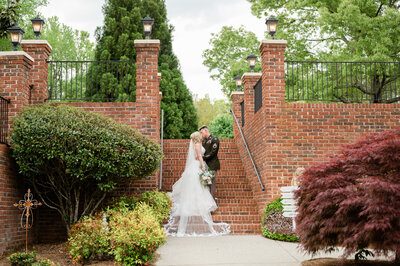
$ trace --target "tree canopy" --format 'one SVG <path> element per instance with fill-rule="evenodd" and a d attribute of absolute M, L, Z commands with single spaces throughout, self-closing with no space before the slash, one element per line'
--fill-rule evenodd
<path fill-rule="evenodd" d="M 32 29 L 32 25 L 30 20 L 38 15 L 37 8 L 48 5 L 48 0 L 12 0 L 14 1 L 6 0 L 0 0 L 0 51 L 12 50 L 12 46 L 8 36 L 8 32 L 7 29 L 15 23 L 18 23 L 19 26 L 24 29 L 26 33 L 25 33 L 24 37 L 33 37 L 34 35 L 32 31 L 27 29 Z"/>
<path fill-rule="evenodd" d="M 225 100 L 217 100 L 213 101 L 211 100 L 209 95 L 207 93 L 204 98 L 199 98 L 196 94 L 194 98 L 194 103 L 197 110 L 197 113 L 199 118 L 198 127 L 200 127 L 204 125 L 207 125 L 217 117 L 222 114 L 229 113 L 230 106 L 229 102 L 228 104 Z"/>
<path fill-rule="evenodd" d="M 354 0 L 321 1 L 311 0 L 300 1 L 294 0 L 247 0 L 252 4 L 251 8 L 254 15 L 267 18 L 273 15 L 279 19 L 278 27 L 275 39 L 288 40 L 285 57 L 286 61 L 326 61 L 336 62 L 340 61 L 363 62 L 369 61 L 380 62 L 384 61 L 395 62 L 400 61 L 400 0 L 381 1 L 369 0 L 362 1 Z M 399 89 L 398 85 L 400 77 L 398 66 L 385 64 L 363 65 L 359 64 L 350 66 L 326 65 L 321 67 L 308 65 L 299 71 L 306 71 L 301 76 L 296 74 L 291 80 L 292 86 L 290 93 L 300 94 L 301 98 L 319 98 L 319 94 L 324 94 L 326 98 L 344 102 L 394 102 L 399 101 L 398 93 Z M 203 55 L 205 64 L 211 73 L 211 77 L 219 81 L 223 88 L 223 92 L 229 97 L 231 92 L 235 89 L 233 78 L 238 74 L 248 72 L 248 68 L 243 61 L 252 50 L 257 56 L 259 43 L 252 32 L 225 26 L 218 34 L 213 34 L 210 42 L 211 48 L 206 50 Z M 312 86 L 319 83 L 318 91 Z M 310 83 L 302 79 L 310 77 Z M 332 85 L 333 81 L 341 86 Z M 320 81 L 325 77 L 325 83 Z M 298 68 L 296 64 L 293 68 Z"/>
<path fill-rule="evenodd" d="M 289 44 L 286 55 L 287 59 L 298 60 L 308 59 L 329 60 L 333 59 L 337 60 L 399 61 L 400 57 L 400 0 L 366 0 L 362 1 L 354 0 L 325 0 L 321 1 L 311 0 L 300 1 L 294 0 L 279 0 L 275 1 L 259 0 L 248 0 L 252 5 L 252 13 L 259 17 L 263 16 L 268 17 L 272 15 L 276 16 L 279 20 L 276 38 L 287 40 Z"/>
<path fill-rule="evenodd" d="M 203 63 L 211 73 L 211 78 L 218 81 L 222 87 L 222 91 L 227 97 L 229 99 L 232 92 L 237 90 L 234 79 L 238 74 L 241 75 L 246 72 L 250 71 L 246 58 L 252 53 L 256 55 L 260 58 L 260 53 L 258 49 L 259 41 L 254 33 L 246 30 L 243 26 L 236 29 L 230 26 L 224 26 L 218 34 L 213 33 L 210 41 L 209 42 L 212 48 L 204 50 L 203 55 L 204 60 Z M 261 69 L 261 65 L 258 59 L 255 70 L 258 71 Z"/>
<path fill-rule="evenodd" d="M 144 39 L 142 19 L 148 15 L 155 20 L 154 21 L 151 38 L 160 40 L 161 46 L 159 60 L 159 71 L 162 75 L 160 87 L 162 94 L 162 98 L 161 107 L 164 111 L 164 134 L 165 138 L 186 138 L 197 129 L 197 116 L 192 97 L 183 80 L 180 70 L 179 62 L 172 50 L 172 35 L 173 27 L 168 22 L 167 17 L 167 13 L 164 0 L 108 0 L 103 7 L 104 17 L 104 25 L 96 30 L 96 35 L 97 43 L 95 55 L 96 60 L 136 60 L 136 52 L 134 48 L 134 39 Z M 126 92 L 128 98 L 135 98 L 135 86 L 134 77 L 124 80 L 119 80 L 119 76 L 117 72 L 99 70 L 104 72 L 100 75 L 108 80 L 113 80 L 114 84 L 129 82 L 133 91 Z M 101 83 L 97 87 L 101 89 Z"/>

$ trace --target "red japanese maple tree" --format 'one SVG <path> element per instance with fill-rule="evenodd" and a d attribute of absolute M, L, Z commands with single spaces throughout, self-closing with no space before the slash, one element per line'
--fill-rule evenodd
<path fill-rule="evenodd" d="M 331 157 L 330 161 L 313 165 L 307 169 L 301 177 L 299 189 L 296 193 L 298 201 L 298 214 L 296 218 L 297 225 L 296 232 L 300 237 L 300 241 L 304 249 L 311 254 L 321 250 L 328 251 L 335 247 L 345 247 L 344 257 L 361 249 L 372 248 L 378 254 L 385 254 L 389 251 L 396 251 L 396 261 L 400 261 L 400 128 L 376 134 L 365 136 L 354 144 L 344 146 L 340 153 Z"/>

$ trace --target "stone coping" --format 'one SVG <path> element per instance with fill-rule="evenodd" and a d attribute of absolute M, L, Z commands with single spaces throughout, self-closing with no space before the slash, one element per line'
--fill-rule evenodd
<path fill-rule="evenodd" d="M 49 44 L 47 40 L 23 40 L 22 39 L 21 44 L 44 44 L 48 46 L 49 46 L 50 50 L 52 50 L 52 46 Z"/>
<path fill-rule="evenodd" d="M 160 40 L 156 39 L 148 39 L 150 40 L 144 39 L 146 40 L 134 40 L 134 44 L 160 44 Z"/>
<path fill-rule="evenodd" d="M 242 78 L 246 76 L 261 77 L 262 75 L 262 73 L 260 72 L 247 72 L 243 74 L 242 77 Z"/>
<path fill-rule="evenodd" d="M 34 62 L 34 59 L 27 53 L 23 51 L 3 51 L 1 52 L 0 53 L 0 57 L 13 56 L 24 56 L 30 60 L 30 61 Z"/>
<path fill-rule="evenodd" d="M 242 95 L 245 93 L 242 91 L 235 91 L 230 94 L 232 95 Z"/>
<path fill-rule="evenodd" d="M 263 39 L 261 43 L 264 44 L 262 43 L 271 44 L 287 44 L 287 41 L 285 40 L 277 40 L 267 39 Z"/>

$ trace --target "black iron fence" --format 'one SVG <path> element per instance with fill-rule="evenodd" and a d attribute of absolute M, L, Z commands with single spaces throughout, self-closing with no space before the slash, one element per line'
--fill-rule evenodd
<path fill-rule="evenodd" d="M 135 101 L 136 97 L 136 66 L 135 61 L 48 61 L 48 100 L 53 101 Z"/>
<path fill-rule="evenodd" d="M 400 62 L 318 62 L 296 61 L 285 61 L 285 97 L 286 101 L 329 102 L 360 103 L 392 103 L 400 101 Z"/>
<path fill-rule="evenodd" d="M 6 99 L 1 96 L 0 97 L 0 139 L 0 143 L 5 144 L 7 144 L 8 128 L 8 111 L 10 100 L 8 99 Z"/>

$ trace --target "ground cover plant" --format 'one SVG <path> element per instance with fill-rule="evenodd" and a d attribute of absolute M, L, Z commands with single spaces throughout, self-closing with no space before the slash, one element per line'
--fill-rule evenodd
<path fill-rule="evenodd" d="M 360 254 L 368 248 L 374 249 L 374 253 L 386 255 L 389 251 L 393 251 L 397 254 L 395 260 L 398 264 L 400 256 L 400 127 L 378 134 L 367 135 L 353 144 L 345 146 L 339 154 L 332 156 L 329 162 L 316 164 L 308 168 L 300 178 L 300 185 L 296 195 L 298 202 L 297 228 L 296 232 L 300 235 L 300 241 L 304 249 L 311 254 L 321 250 L 329 251 L 336 247 L 345 247 L 344 257 L 353 253 Z"/>
<path fill-rule="evenodd" d="M 82 217 L 92 214 L 102 202 L 108 193 L 114 190 L 118 184 L 122 184 L 148 176 L 156 170 L 162 157 L 162 153 L 158 144 L 131 128 L 99 114 L 88 112 L 66 105 L 41 105 L 27 108 L 13 121 L 13 131 L 10 137 L 13 148 L 13 154 L 20 171 L 32 186 L 42 202 L 49 207 L 59 212 L 69 232 L 71 226 Z"/>
<path fill-rule="evenodd" d="M 298 242 L 299 238 L 293 231 L 292 220 L 291 218 L 287 218 L 283 216 L 283 210 L 282 199 L 278 197 L 278 199 L 267 204 L 264 213 L 262 220 L 262 234 L 266 237 L 271 239 L 284 241 L 291 242 Z"/>
<path fill-rule="evenodd" d="M 172 205 L 170 200 L 166 193 L 155 191 L 148 191 L 137 197 L 132 196 L 128 197 L 124 196 L 115 200 L 104 210 L 92 216 L 84 218 L 73 226 L 71 230 L 71 235 L 68 241 L 68 247 L 72 261 L 75 263 L 87 263 L 92 260 L 103 260 L 113 258 L 118 262 L 124 265 L 140 265 L 148 263 L 153 259 L 155 251 L 161 244 L 165 242 L 166 238 L 161 222 L 168 217 Z"/>
<path fill-rule="evenodd" d="M 47 259 L 41 259 L 37 258 L 37 256 L 36 252 L 17 252 L 12 254 L 7 258 L 9 262 L 10 262 L 12 266 L 25 266 L 29 265 L 36 266 L 54 266 L 59 265 Z"/>

